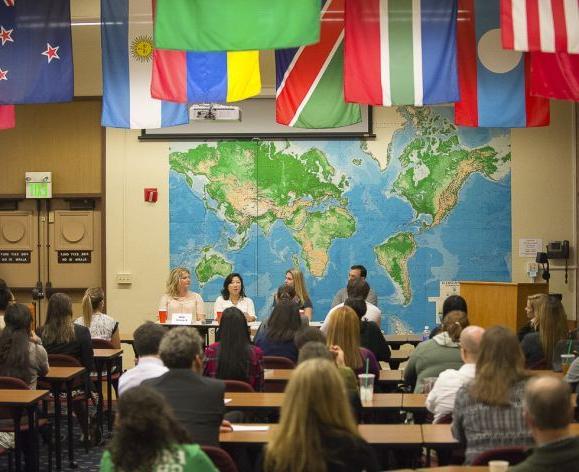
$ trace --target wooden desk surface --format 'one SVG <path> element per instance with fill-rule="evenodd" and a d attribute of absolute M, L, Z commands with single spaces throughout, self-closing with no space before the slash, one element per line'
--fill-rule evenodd
<path fill-rule="evenodd" d="M 134 343 L 134 337 L 132 333 L 122 333 L 121 331 L 120 336 L 120 341 L 121 343 L 132 344 Z"/>
<path fill-rule="evenodd" d="M 71 379 L 85 372 L 86 369 L 83 367 L 58 367 L 50 366 L 47 374 L 39 379 L 50 382 L 51 381 L 66 381 Z"/>
<path fill-rule="evenodd" d="M 422 424 L 422 429 L 423 441 L 426 447 L 433 447 L 447 445 L 456 445 L 458 442 L 452 435 L 450 424 Z"/>
<path fill-rule="evenodd" d="M 264 379 L 267 381 L 287 381 L 290 379 L 294 369 L 265 369 L 264 374 Z M 397 383 L 403 381 L 403 371 L 399 370 L 381 370 L 380 372 L 379 381 L 389 383 Z"/>
<path fill-rule="evenodd" d="M 123 349 L 93 349 L 94 355 L 95 358 L 102 359 L 109 359 L 113 358 L 118 357 L 123 353 Z"/>
<path fill-rule="evenodd" d="M 280 408 L 283 402 L 284 393 L 258 392 L 225 392 L 225 399 L 232 399 L 225 406 L 228 408 Z M 403 394 L 393 393 L 395 394 L 374 394 L 373 398 L 371 402 L 363 403 L 363 408 L 374 409 L 394 409 L 402 407 Z"/>
<path fill-rule="evenodd" d="M 409 356 L 409 353 L 405 351 L 397 350 L 392 350 L 391 353 L 391 359 L 403 361 L 408 360 Z"/>
<path fill-rule="evenodd" d="M 402 409 L 426 409 L 425 401 L 426 403 L 427 394 L 404 394 L 402 401 Z"/>
<path fill-rule="evenodd" d="M 451 466 L 437 467 L 414 469 L 398 469 L 391 472 L 407 472 L 418 471 L 441 472 L 480 472 L 489 471 L 488 466 L 462 466 L 455 465 Z"/>
<path fill-rule="evenodd" d="M 403 379 L 403 371 L 401 370 L 381 370 L 379 376 L 379 380 L 380 382 L 384 382 L 397 383 L 402 381 Z"/>
<path fill-rule="evenodd" d="M 37 403 L 51 393 L 47 390 L 30 390 L 8 389 L 0 389 L 0 405 L 5 406 L 22 406 L 22 407 Z"/>

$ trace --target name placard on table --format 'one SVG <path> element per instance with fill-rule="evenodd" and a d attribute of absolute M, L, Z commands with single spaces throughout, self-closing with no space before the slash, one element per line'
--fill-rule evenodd
<path fill-rule="evenodd" d="M 192 314 L 180 313 L 174 313 L 171 317 L 171 324 L 178 325 L 191 325 L 193 320 L 192 318 L 193 316 Z"/>

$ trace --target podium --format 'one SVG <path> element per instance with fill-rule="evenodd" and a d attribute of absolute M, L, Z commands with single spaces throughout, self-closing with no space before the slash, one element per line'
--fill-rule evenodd
<path fill-rule="evenodd" d="M 508 327 L 515 332 L 527 322 L 525 308 L 527 301 L 527 297 L 534 294 L 543 293 L 547 294 L 549 290 L 548 284 L 544 283 L 537 284 L 527 283 L 491 282 L 471 281 L 460 281 L 460 295 L 466 300 L 468 308 L 468 316 L 470 324 L 487 328 L 494 325 L 500 325 Z"/>

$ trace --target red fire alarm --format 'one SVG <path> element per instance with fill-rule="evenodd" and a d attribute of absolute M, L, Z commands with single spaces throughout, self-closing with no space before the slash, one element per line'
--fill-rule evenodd
<path fill-rule="evenodd" d="M 144 198 L 146 202 L 154 203 L 157 202 L 158 196 L 158 192 L 157 188 L 145 188 L 144 191 Z"/>

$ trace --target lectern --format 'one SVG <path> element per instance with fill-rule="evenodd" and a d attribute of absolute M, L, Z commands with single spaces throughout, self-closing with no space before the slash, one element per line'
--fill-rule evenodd
<path fill-rule="evenodd" d="M 503 325 L 515 331 L 527 322 L 526 314 L 524 309 L 526 305 L 528 296 L 539 293 L 548 293 L 550 287 L 545 283 L 534 284 L 530 283 L 514 283 L 471 281 L 460 281 L 460 295 L 466 300 L 468 308 L 468 315 L 470 324 L 488 327 L 495 325 Z"/>

